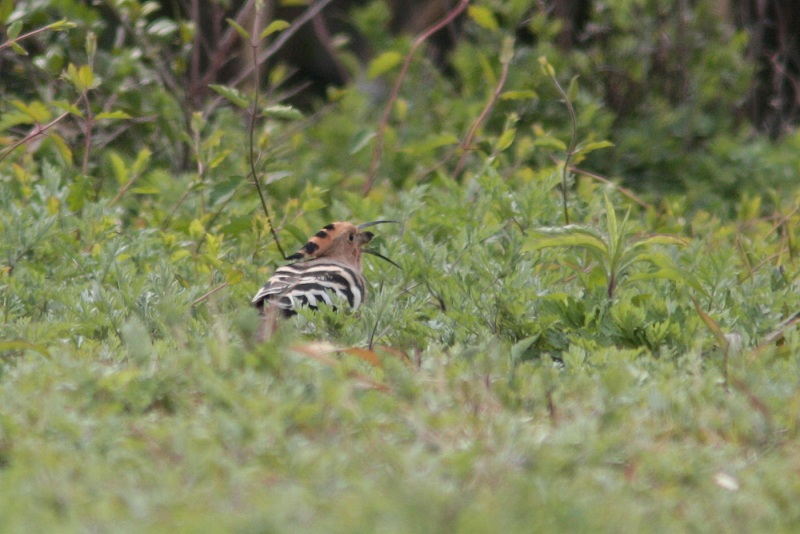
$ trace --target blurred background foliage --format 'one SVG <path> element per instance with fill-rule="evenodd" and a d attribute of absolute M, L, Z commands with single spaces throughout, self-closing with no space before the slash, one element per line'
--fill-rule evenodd
<path fill-rule="evenodd" d="M 800 9 L 793 2 L 744 0 L 697 0 L 674 3 L 655 0 L 482 1 L 478 1 L 429 38 L 415 60 L 390 117 L 383 173 L 397 187 L 422 182 L 436 169 L 446 173 L 457 165 L 438 166 L 476 118 L 501 75 L 498 58 L 504 39 L 514 38 L 514 53 L 502 93 L 472 144 L 479 148 L 512 127 L 517 138 L 512 157 L 516 168 L 551 163 L 550 140 L 569 138 L 570 127 L 551 81 L 539 74 L 538 58 L 545 55 L 563 82 L 578 77 L 574 97 L 579 131 L 588 140 L 609 140 L 617 148 L 588 154 L 581 166 L 656 198 L 676 193 L 688 198 L 690 207 L 725 209 L 715 199 L 731 199 L 746 191 L 760 194 L 788 186 L 798 171 L 796 158 L 785 156 L 800 142 L 794 129 L 800 114 Z M 2 71 L 0 136 L 6 146 L 65 111 L 77 111 L 13 157 L 53 158 L 75 168 L 74 185 L 97 194 L 111 194 L 112 154 L 134 161 L 147 148 L 151 166 L 178 172 L 192 172 L 203 159 L 204 173 L 231 174 L 239 159 L 222 155 L 242 143 L 235 137 L 237 117 L 208 85 L 217 83 L 253 93 L 253 50 L 228 21 L 251 27 L 256 16 L 253 1 L 116 1 L 93 4 L 74 0 L 5 2 L 2 17 L 7 37 L 23 35 L 64 18 L 75 26 L 65 31 L 40 31 L 0 53 Z M 268 104 L 290 103 L 307 114 L 303 123 L 287 129 L 268 122 L 257 132 L 268 161 L 288 165 L 296 179 L 272 189 L 281 202 L 295 197 L 307 181 L 324 188 L 359 182 L 368 168 L 370 146 L 382 105 L 412 38 L 457 7 L 455 0 L 393 1 L 340 0 L 316 2 L 310 10 L 300 2 L 265 2 L 256 22 L 264 27 L 276 19 L 296 24 L 287 35 L 273 34 L 255 47 L 262 63 L 258 80 Z M 69 65 L 89 65 L 94 74 L 91 88 L 84 91 L 65 74 Z M 332 135 L 347 143 L 345 158 L 340 151 L 314 141 Z M 91 116 L 114 111 L 122 118 L 95 121 Z M 192 128 L 192 114 L 200 114 L 201 132 Z M 103 157 L 91 158 L 87 152 L 104 148 Z M 157 180 L 142 169 L 143 182 Z"/>

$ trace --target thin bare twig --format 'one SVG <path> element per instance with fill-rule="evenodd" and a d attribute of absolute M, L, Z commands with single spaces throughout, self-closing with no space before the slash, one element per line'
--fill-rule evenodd
<path fill-rule="evenodd" d="M 191 307 L 194 307 L 203 302 L 217 292 L 227 287 L 230 284 L 227 282 L 225 282 L 220 285 L 209 291 L 196 299 L 191 303 Z"/>
<path fill-rule="evenodd" d="M 64 112 L 52 121 L 43 126 L 36 125 L 29 134 L 6 148 L 4 150 L 0 155 L 0 162 L 4 159 L 18 147 L 28 142 L 45 133 L 49 129 L 68 116 L 71 112 Z"/>
<path fill-rule="evenodd" d="M 332 2 L 332 0 L 321 0 L 311 6 L 286 29 L 281 32 L 272 44 L 261 54 L 254 54 L 254 59 L 252 64 L 241 71 L 229 84 L 234 87 L 237 86 L 249 76 L 258 70 L 259 66 L 275 54 L 286 42 L 290 38 L 305 24 L 311 20 L 314 16 Z M 208 109 L 203 113 L 207 116 L 211 114 L 213 110 L 225 100 L 223 96 L 218 96 L 209 104 Z"/>
<path fill-rule="evenodd" d="M 76 24 L 62 20 L 37 29 L 12 39 L 10 39 L 4 43 L 0 44 L 0 51 L 14 44 L 43 32 L 51 30 L 55 27 L 57 31 L 64 29 L 74 28 Z"/>
<path fill-rule="evenodd" d="M 648 209 L 655 209 L 654 206 L 648 203 L 639 197 L 629 189 L 615 184 L 608 179 L 598 174 L 573 166 L 568 168 L 573 173 L 584 175 L 609 185 L 613 186 L 621 193 L 643 208 Z"/>
<path fill-rule="evenodd" d="M 367 179 L 362 191 L 363 195 L 367 196 L 374 184 L 382 156 L 383 151 L 384 135 L 394 103 L 398 97 L 400 88 L 407 73 L 416 50 L 433 34 L 449 24 L 466 9 L 469 4 L 469 0 L 461 0 L 458 5 L 443 18 L 426 30 L 416 38 L 408 53 L 388 99 L 376 134 L 371 163 Z"/>
<path fill-rule="evenodd" d="M 457 179 L 461 172 L 465 163 L 467 154 L 470 147 L 479 127 L 486 119 L 497 102 L 505 84 L 508 75 L 511 57 L 502 57 L 502 68 L 500 77 L 493 93 L 480 114 L 474 122 L 467 135 L 461 143 L 459 147 L 461 151 L 459 159 L 453 173 L 453 178 Z M 513 43 L 510 48 L 513 52 Z"/>
<path fill-rule="evenodd" d="M 257 190 L 262 207 L 267 218 L 271 233 L 281 255 L 285 260 L 287 256 L 281 245 L 270 213 L 266 201 L 265 194 L 261 185 L 259 177 L 255 167 L 255 146 L 254 137 L 255 125 L 259 110 L 259 88 L 258 75 L 259 71 L 258 50 L 260 29 L 259 24 L 259 17 L 255 16 L 253 24 L 253 30 L 251 37 L 250 45 L 252 49 L 252 56 L 253 60 L 252 71 L 255 75 L 254 94 L 252 108 L 250 115 L 248 137 L 248 161 L 250 168 L 250 174 Z M 256 9 L 259 10 L 258 3 Z"/>
<path fill-rule="evenodd" d="M 577 120 L 574 108 L 568 96 L 559 83 L 554 74 L 550 76 L 556 88 L 562 97 L 569 112 L 572 128 L 572 137 L 565 158 L 562 174 L 562 184 L 563 206 L 565 221 L 567 225 L 570 223 L 568 209 L 568 197 L 567 176 L 569 168 L 569 162 L 574 153 L 577 142 Z"/>

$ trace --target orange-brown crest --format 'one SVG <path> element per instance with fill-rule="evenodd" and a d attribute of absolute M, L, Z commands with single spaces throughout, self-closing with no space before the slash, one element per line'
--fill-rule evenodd
<path fill-rule="evenodd" d="M 341 221 L 329 224 L 324 227 L 308 240 L 302 248 L 295 253 L 287 257 L 288 260 L 296 260 L 329 257 L 360 265 L 361 246 L 369 242 L 375 235 L 371 232 L 364 232 L 360 227 L 348 222 Z"/>

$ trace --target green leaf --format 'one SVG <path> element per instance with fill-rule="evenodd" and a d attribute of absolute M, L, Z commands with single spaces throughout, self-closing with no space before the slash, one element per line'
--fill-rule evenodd
<path fill-rule="evenodd" d="M 289 27 L 290 25 L 287 21 L 278 19 L 272 22 L 260 33 L 259 38 L 260 40 L 274 33 L 279 32 Z"/>
<path fill-rule="evenodd" d="M 227 179 L 215 184 L 212 188 L 209 194 L 209 204 L 213 207 L 228 201 L 233 195 L 236 189 L 243 182 L 243 177 L 239 175 L 232 176 Z"/>
<path fill-rule="evenodd" d="M 370 62 L 367 72 L 367 76 L 369 79 L 373 79 L 389 71 L 398 65 L 403 61 L 404 56 L 398 52 L 392 51 L 388 51 L 381 54 Z"/>
<path fill-rule="evenodd" d="M 208 169 L 214 169 L 227 159 L 229 155 L 233 153 L 233 150 L 226 149 L 221 152 L 214 157 L 208 164 Z"/>
<path fill-rule="evenodd" d="M 509 128 L 503 132 L 497 142 L 496 149 L 499 152 L 506 150 L 513 142 L 515 138 L 516 130 L 515 128 Z"/>
<path fill-rule="evenodd" d="M 500 56 L 500 60 L 501 64 L 506 65 L 512 61 L 514 53 L 514 47 L 515 41 L 513 37 L 508 36 L 503 39 L 503 42 Z"/>
<path fill-rule="evenodd" d="M 245 95 L 238 90 L 234 88 L 222 85 L 214 84 L 210 84 L 209 87 L 238 107 L 244 109 L 248 108 L 250 101 Z"/>
<path fill-rule="evenodd" d="M 534 146 L 562 151 L 566 151 L 567 145 L 562 141 L 554 137 L 550 136 L 542 136 L 535 139 L 533 143 Z"/>
<path fill-rule="evenodd" d="M 144 146 L 139 152 L 136 159 L 133 164 L 131 168 L 131 173 L 136 176 L 141 174 L 149 164 L 152 155 L 152 151 L 148 148 Z"/>
<path fill-rule="evenodd" d="M 231 236 L 239 235 L 250 230 L 252 226 L 252 216 L 242 216 L 240 217 L 232 218 L 229 223 L 223 226 L 219 231 L 224 234 Z"/>
<path fill-rule="evenodd" d="M 8 27 L 6 31 L 6 36 L 9 41 L 15 40 L 19 35 L 23 27 L 23 23 L 22 20 L 17 20 Z"/>
<path fill-rule="evenodd" d="M 353 142 L 353 145 L 349 152 L 350 155 L 353 155 L 361 151 L 376 135 L 375 131 L 371 130 L 362 130 L 357 133 Z"/>
<path fill-rule="evenodd" d="M 586 154 L 596 150 L 609 147 L 613 147 L 615 145 L 611 142 L 606 140 L 602 140 L 604 141 L 590 142 L 583 145 L 579 145 L 575 152 L 576 153 L 581 153 Z"/>
<path fill-rule="evenodd" d="M 578 95 L 578 74 L 571 79 L 566 92 L 568 98 L 570 102 L 575 102 Z"/>
<path fill-rule="evenodd" d="M 28 56 L 28 52 L 20 45 L 16 42 L 11 42 L 9 44 L 14 52 L 19 55 L 22 56 Z"/>
<path fill-rule="evenodd" d="M 69 191 L 66 199 L 69 209 L 74 212 L 80 212 L 92 193 L 92 187 L 90 181 L 84 176 L 80 176 L 72 180 L 74 181 L 69 187 Z"/>
<path fill-rule="evenodd" d="M 127 163 L 123 159 L 118 153 L 111 151 L 113 152 L 109 152 L 109 157 L 116 180 L 119 185 L 123 185 L 128 182 L 130 176 Z"/>
<path fill-rule="evenodd" d="M 460 140 L 453 134 L 449 133 L 445 133 L 421 140 L 403 147 L 402 152 L 413 154 L 418 154 L 432 151 L 443 146 L 457 144 Z"/>
<path fill-rule="evenodd" d="M 290 233 L 298 242 L 303 243 L 307 242 L 307 234 L 300 230 L 297 226 L 289 224 L 284 226 L 284 229 Z"/>
<path fill-rule="evenodd" d="M 572 247 L 576 246 L 592 249 L 602 254 L 607 254 L 608 248 L 604 240 L 592 229 L 575 225 L 569 225 L 564 227 L 544 228 L 536 229 L 531 238 L 523 247 L 523 251 L 536 251 L 544 248 L 559 247 Z"/>
<path fill-rule="evenodd" d="M 0 25 L 4 25 L 10 15 L 13 11 L 14 7 L 14 0 L 0 0 Z"/>
<path fill-rule="evenodd" d="M 538 59 L 542 73 L 551 78 L 555 78 L 555 71 L 553 67 L 549 63 L 545 56 L 540 56 Z"/>
<path fill-rule="evenodd" d="M 234 29 L 244 40 L 248 42 L 251 40 L 251 36 L 249 32 L 232 19 L 228 17 L 226 20 L 230 26 L 234 28 Z"/>
<path fill-rule="evenodd" d="M 64 160 L 67 165 L 71 166 L 73 162 L 73 157 L 72 150 L 62 136 L 57 133 L 50 133 L 48 137 L 55 145 L 59 153 Z"/>
<path fill-rule="evenodd" d="M 263 113 L 266 116 L 286 120 L 298 120 L 303 118 L 302 112 L 289 105 L 273 105 L 264 109 Z"/>
<path fill-rule="evenodd" d="M 132 193 L 142 195 L 158 195 L 161 191 L 159 188 L 152 185 L 143 185 L 141 186 L 135 187 L 130 190 Z"/>
<path fill-rule="evenodd" d="M 244 273 L 239 269 L 232 269 L 225 274 L 226 282 L 230 285 L 234 285 L 239 283 L 244 277 Z"/>
<path fill-rule="evenodd" d="M 95 117 L 96 120 L 108 120 L 129 119 L 133 118 L 129 114 L 123 111 L 119 111 L 104 112 L 98 113 Z"/>
<path fill-rule="evenodd" d="M 45 357 L 50 359 L 50 353 L 46 346 L 39 344 L 35 344 L 25 340 L 12 340 L 10 341 L 0 341 L 0 352 L 13 351 L 31 351 L 36 352 Z"/>
<path fill-rule="evenodd" d="M 538 97 L 538 95 L 535 91 L 531 90 L 512 90 L 510 91 L 506 91 L 500 94 L 499 98 L 502 100 L 523 100 L 534 99 Z"/>
<path fill-rule="evenodd" d="M 494 31 L 499 30 L 499 25 L 492 11 L 483 6 L 469 6 L 468 11 L 468 16 L 479 25 L 489 30 Z"/>
<path fill-rule="evenodd" d="M 310 198 L 303 202 L 302 207 L 303 211 L 308 212 L 316 211 L 321 209 L 325 207 L 326 203 L 322 199 L 318 198 Z"/>
<path fill-rule="evenodd" d="M 656 234 L 639 240 L 633 243 L 633 247 L 656 245 L 671 245 L 688 246 L 688 242 L 684 239 L 677 236 L 666 234 Z"/>
<path fill-rule="evenodd" d="M 540 337 L 539 334 L 535 336 L 527 337 L 515 343 L 511 348 L 511 358 L 512 362 L 518 362 L 522 360 L 528 350 L 537 342 Z"/>
<path fill-rule="evenodd" d="M 99 83 L 99 82 L 95 80 L 93 69 L 90 65 L 82 65 L 78 70 L 78 79 L 80 80 L 80 84 L 83 89 L 81 90 L 86 90 L 95 88 Z"/>
<path fill-rule="evenodd" d="M 77 27 L 77 24 L 69 21 L 66 19 L 62 19 L 55 22 L 46 27 L 53 31 L 63 31 L 71 29 Z"/>

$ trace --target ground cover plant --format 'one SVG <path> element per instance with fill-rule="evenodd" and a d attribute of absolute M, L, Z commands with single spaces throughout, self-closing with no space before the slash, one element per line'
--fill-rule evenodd
<path fill-rule="evenodd" d="M 0 523 L 5 532 L 162 531 L 285 532 L 794 531 L 800 522 L 798 350 L 800 346 L 797 243 L 800 206 L 796 134 L 774 142 L 734 129 L 716 108 L 704 118 L 707 151 L 680 152 L 681 139 L 656 140 L 695 108 L 652 107 L 664 122 L 621 123 L 598 95 L 586 56 L 561 52 L 546 41 L 528 43 L 506 22 L 520 17 L 524 2 L 460 2 L 445 16 L 462 16 L 467 38 L 452 51 L 452 76 L 427 60 L 413 37 L 373 35 L 381 50 L 363 67 L 342 51 L 346 66 L 382 88 L 377 94 L 354 85 L 333 90 L 312 110 L 299 110 L 274 97 L 283 82 L 280 65 L 268 73 L 268 91 L 216 83 L 201 107 L 192 108 L 174 75 L 187 67 L 194 29 L 190 22 L 174 22 L 152 3 L 120 2 L 105 6 L 114 16 L 81 3 L 9 2 L 0 0 L 2 87 L 0 139 Z M 259 318 L 249 299 L 284 257 L 290 252 L 330 221 L 400 220 L 378 228 L 377 248 L 400 267 L 366 256 L 370 298 L 357 312 L 303 312 L 263 345 L 254 341 Z M 741 36 L 734 36 L 710 57 L 693 56 L 689 68 L 731 68 L 695 82 L 702 101 L 741 82 Z M 630 190 L 620 184 L 632 176 L 602 174 L 638 169 L 646 176 L 683 174 L 680 192 Z M 293 24 L 276 20 L 255 28 L 232 22 L 242 43 L 273 45 Z M 366 34 L 386 16 L 379 1 L 352 12 Z M 541 36 L 556 36 L 558 23 L 540 14 L 526 23 Z M 111 39 L 109 20 L 122 21 Z"/>

